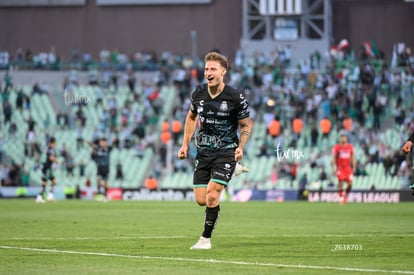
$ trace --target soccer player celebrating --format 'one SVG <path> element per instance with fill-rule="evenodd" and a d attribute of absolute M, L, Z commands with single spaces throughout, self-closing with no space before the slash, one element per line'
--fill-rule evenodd
<path fill-rule="evenodd" d="M 54 137 L 50 137 L 48 144 L 48 147 L 46 153 L 46 157 L 45 161 L 42 165 L 42 188 L 40 192 L 37 196 L 36 201 L 38 203 L 45 203 L 44 197 L 48 180 L 52 181 L 51 182 L 51 186 L 47 198 L 48 201 L 55 201 L 55 199 L 53 193 L 54 186 L 56 185 L 57 181 L 53 174 L 53 170 L 52 172 L 53 167 L 53 163 L 57 163 L 55 147 L 56 147 L 56 140 Z"/>
<path fill-rule="evenodd" d="M 200 206 L 206 206 L 204 224 L 204 230 L 199 240 L 191 249 L 211 249 L 211 243 L 210 239 L 218 218 L 220 210 L 219 200 L 221 193 L 227 185 L 231 178 L 237 163 L 243 158 L 243 150 L 251 134 L 251 126 L 248 108 L 248 103 L 244 93 L 237 91 L 224 83 L 224 77 L 227 71 L 227 58 L 217 52 L 210 52 L 205 57 L 205 68 L 204 75 L 207 83 L 196 87 L 192 93 L 190 109 L 185 121 L 183 143 L 178 152 L 178 158 L 183 159 L 187 157 L 189 143 L 195 131 L 197 123 L 197 116 L 199 122 L 195 140 L 197 148 L 193 181 L 195 199 Z M 236 136 L 239 124 L 241 128 L 240 137 Z"/>
<path fill-rule="evenodd" d="M 99 145 L 94 144 L 90 142 L 87 143 L 92 146 L 93 150 L 91 157 L 95 162 L 97 166 L 98 184 L 97 183 L 98 193 L 97 191 L 98 199 L 101 200 L 106 201 L 107 188 L 108 186 L 107 181 L 109 173 L 110 167 L 110 154 L 112 147 L 107 145 L 107 141 L 106 138 L 101 138 L 99 141 Z"/>
<path fill-rule="evenodd" d="M 356 166 L 356 161 L 352 144 L 347 143 L 347 136 L 344 134 L 340 134 L 340 142 L 333 147 L 332 151 L 333 155 L 332 164 L 332 172 L 337 175 L 338 182 L 339 202 L 342 204 L 347 203 L 348 195 L 352 187 L 353 172 L 355 174 Z M 344 195 L 343 187 L 345 181 L 347 183 L 347 187 Z"/>

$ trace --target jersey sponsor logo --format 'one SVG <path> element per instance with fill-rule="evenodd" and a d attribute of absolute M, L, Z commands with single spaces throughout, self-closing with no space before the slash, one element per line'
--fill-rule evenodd
<path fill-rule="evenodd" d="M 220 106 L 220 110 L 223 111 L 227 111 L 228 109 L 228 105 L 226 101 L 222 101 L 221 105 Z"/>
<path fill-rule="evenodd" d="M 216 125 L 222 125 L 227 124 L 227 121 L 225 120 L 221 120 L 210 118 L 200 117 L 200 122 L 202 123 Z"/>
<path fill-rule="evenodd" d="M 245 110 L 240 111 L 238 115 L 240 117 L 245 117 L 249 115 L 249 111 L 247 109 L 243 109 Z"/>
<path fill-rule="evenodd" d="M 339 158 L 346 159 L 350 158 L 351 157 L 351 153 L 348 151 L 339 151 Z"/>
<path fill-rule="evenodd" d="M 228 116 L 231 115 L 227 112 L 217 112 L 217 116 Z"/>
<path fill-rule="evenodd" d="M 214 174 L 215 175 L 223 177 L 227 176 L 226 175 L 220 172 L 215 171 Z"/>
<path fill-rule="evenodd" d="M 196 144 L 199 146 L 203 146 L 213 148 L 220 148 L 222 144 L 222 142 L 219 137 L 215 136 L 205 135 L 198 135 L 196 138 Z"/>

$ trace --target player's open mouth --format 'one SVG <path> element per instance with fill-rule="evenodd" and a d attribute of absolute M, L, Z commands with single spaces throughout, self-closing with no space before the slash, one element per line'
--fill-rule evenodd
<path fill-rule="evenodd" d="M 213 77 L 207 77 L 208 82 L 209 81 L 211 81 L 215 78 Z"/>

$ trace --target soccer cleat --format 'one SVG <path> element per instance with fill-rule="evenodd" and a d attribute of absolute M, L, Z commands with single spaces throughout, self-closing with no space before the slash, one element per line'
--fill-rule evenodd
<path fill-rule="evenodd" d="M 99 202 L 104 202 L 104 203 L 108 202 L 108 200 L 105 195 L 101 194 L 97 194 L 95 197 L 95 200 Z"/>
<path fill-rule="evenodd" d="M 249 172 L 249 168 L 248 167 L 243 165 L 238 162 L 237 161 L 236 166 L 233 173 L 233 177 L 236 177 L 244 173 L 245 173 Z"/>
<path fill-rule="evenodd" d="M 211 243 L 210 238 L 206 238 L 201 236 L 198 242 L 189 249 L 194 250 L 200 249 L 199 250 L 205 249 L 203 250 L 211 249 Z"/>
<path fill-rule="evenodd" d="M 42 196 L 43 195 L 38 194 L 40 195 L 37 195 L 35 202 L 37 203 L 41 203 L 41 204 L 45 203 L 45 201 Z"/>
<path fill-rule="evenodd" d="M 55 200 L 53 193 L 49 193 L 47 197 L 47 201 L 52 202 L 56 201 Z"/>
<path fill-rule="evenodd" d="M 414 190 L 414 183 L 411 183 L 409 186 L 410 189 Z"/>

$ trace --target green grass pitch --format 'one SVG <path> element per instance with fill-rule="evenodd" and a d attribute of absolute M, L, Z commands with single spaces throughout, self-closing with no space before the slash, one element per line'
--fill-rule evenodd
<path fill-rule="evenodd" d="M 7 274 L 308 274 L 414 274 L 414 204 L 409 203 L 391 204 L 348 204 L 343 206 L 336 204 L 297 202 L 274 203 L 264 202 L 233 203 L 221 202 L 221 215 L 212 239 L 213 249 L 208 251 L 189 250 L 201 234 L 204 209 L 191 202 L 115 202 L 101 203 L 93 201 L 61 201 L 39 205 L 32 200 L 0 200 L 0 274 Z"/>

